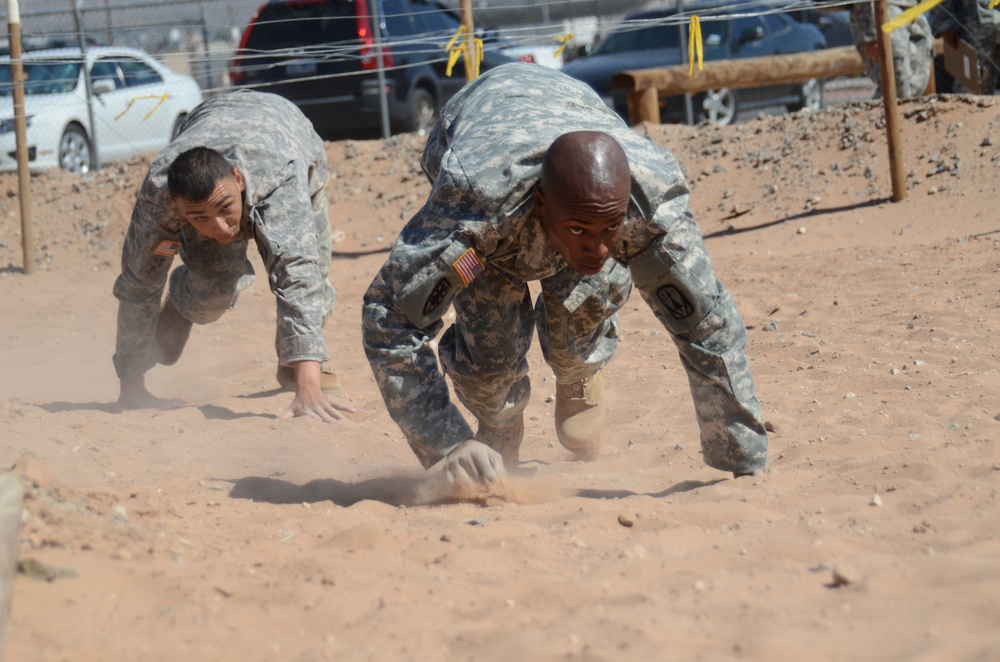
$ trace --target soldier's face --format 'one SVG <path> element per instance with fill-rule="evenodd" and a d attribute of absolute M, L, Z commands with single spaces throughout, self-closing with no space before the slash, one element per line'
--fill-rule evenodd
<path fill-rule="evenodd" d="M 544 195 L 539 186 L 535 193 L 535 209 L 538 214 L 550 245 L 557 250 L 569 267 L 580 274 L 591 275 L 600 272 L 621 235 L 629 200 L 628 195 L 609 200 L 604 200 L 581 198 L 566 200 L 557 195 Z"/>
<path fill-rule="evenodd" d="M 232 177 L 227 177 L 219 181 L 207 199 L 200 201 L 192 201 L 182 198 L 174 198 L 173 202 L 178 210 L 196 230 L 200 234 L 223 244 L 230 243 L 240 235 L 240 226 L 243 214 L 243 193 L 245 189 L 245 182 L 238 170 L 234 168 Z"/>

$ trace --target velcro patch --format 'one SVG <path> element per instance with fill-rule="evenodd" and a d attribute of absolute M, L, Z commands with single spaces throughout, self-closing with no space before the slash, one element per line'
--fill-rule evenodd
<path fill-rule="evenodd" d="M 483 271 L 484 267 L 480 259 L 472 248 L 468 248 L 456 261 L 452 263 L 452 267 L 461 279 L 464 286 L 468 285 Z"/>
<path fill-rule="evenodd" d="M 428 297 L 423 309 L 423 314 L 427 316 L 441 305 L 451 288 L 451 282 L 446 278 L 441 278 L 436 284 Z"/>
<path fill-rule="evenodd" d="M 175 256 L 181 247 L 181 243 L 169 240 L 162 240 L 152 252 L 155 254 L 167 257 L 171 257 Z"/>

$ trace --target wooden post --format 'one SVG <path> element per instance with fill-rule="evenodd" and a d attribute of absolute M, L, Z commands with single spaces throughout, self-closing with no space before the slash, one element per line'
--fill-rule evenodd
<path fill-rule="evenodd" d="M 887 141 L 892 189 L 892 201 L 898 202 L 906 198 L 905 182 L 899 125 L 899 117 L 891 43 L 891 35 L 880 28 L 889 21 L 887 0 L 876 0 L 876 19 L 880 59 L 881 82 L 884 111 L 886 119 Z"/>
<path fill-rule="evenodd" d="M 25 113 L 24 80 L 22 57 L 19 9 L 18 0 L 8 0 L 9 34 L 9 44 L 11 63 L 11 74 L 15 125 L 16 157 L 18 165 L 18 193 L 21 219 L 23 262 L 23 269 L 26 274 L 34 273 L 35 266 L 31 208 L 30 201 L 30 175 L 26 134 L 27 126 Z"/>
<path fill-rule="evenodd" d="M 476 39 L 471 0 L 462 0 L 461 7 L 461 16 L 462 22 L 465 28 L 465 62 L 467 81 L 472 81 L 476 76 L 476 71 L 478 63 L 477 58 Z"/>

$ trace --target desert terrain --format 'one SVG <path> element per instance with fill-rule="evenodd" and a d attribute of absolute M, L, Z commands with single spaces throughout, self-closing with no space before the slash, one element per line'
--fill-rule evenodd
<path fill-rule="evenodd" d="M 675 152 L 692 187 L 692 206 L 720 279 L 731 289 L 749 328 L 748 352 L 770 435 L 769 467 L 762 475 L 738 480 L 703 465 L 689 387 L 670 338 L 636 293 L 623 311 L 621 349 L 606 371 L 608 415 L 601 458 L 574 463 L 556 441 L 552 420 L 554 381 L 535 343 L 530 356 L 533 387 L 519 474 L 493 497 L 461 502 L 442 501 L 383 406 L 360 343 L 360 299 L 396 234 L 430 190 L 419 168 L 420 136 L 328 143 L 330 216 L 335 235 L 332 274 L 339 304 L 325 337 L 345 395 L 359 410 L 334 426 L 309 419 L 277 420 L 292 398 L 274 383 L 274 303 L 254 254 L 259 278 L 221 321 L 195 330 L 179 364 L 148 373 L 150 391 L 185 403 L 176 410 L 119 411 L 113 362 L 117 303 L 111 294 L 132 202 L 150 156 L 77 177 L 55 172 L 31 179 L 37 271 L 22 271 L 16 176 L 0 177 L 0 465 L 19 476 L 25 488 L 18 575 L 7 630 L 7 661 L 620 660 L 1000 660 L 1000 211 L 1000 101 L 988 97 L 939 95 L 900 103 L 905 199 L 893 203 L 882 104 L 857 101 L 810 113 L 762 117 L 725 128 L 644 125 L 636 129 Z"/>

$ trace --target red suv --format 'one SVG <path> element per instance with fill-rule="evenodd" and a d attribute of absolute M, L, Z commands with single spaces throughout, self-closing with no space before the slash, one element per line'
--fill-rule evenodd
<path fill-rule="evenodd" d="M 283 95 L 300 107 L 322 137 L 338 137 L 360 130 L 375 129 L 381 126 L 381 105 L 377 73 L 378 69 L 371 15 L 372 3 L 378 1 L 388 109 L 393 132 L 426 131 L 433 123 L 439 108 L 466 83 L 464 64 L 461 60 L 454 66 L 451 77 L 446 75 L 449 54 L 443 48 L 462 25 L 458 14 L 436 0 L 270 0 L 253 13 L 228 72 L 232 84 Z M 512 61 L 487 45 L 481 71 Z"/>

